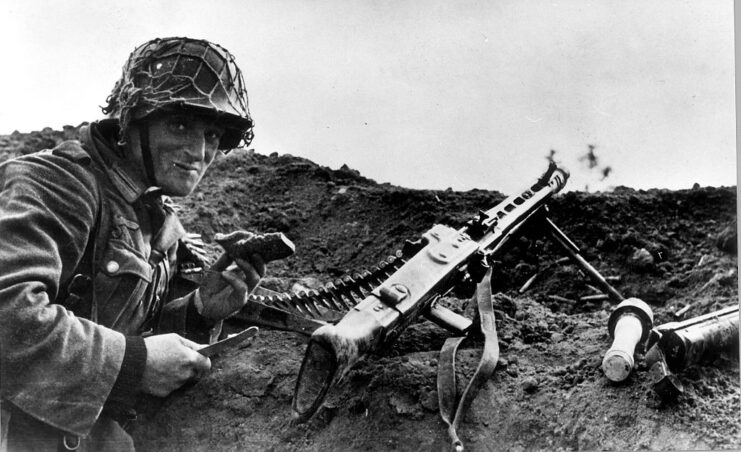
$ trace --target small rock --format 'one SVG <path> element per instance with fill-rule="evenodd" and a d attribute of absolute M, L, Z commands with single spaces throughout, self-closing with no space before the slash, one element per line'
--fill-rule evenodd
<path fill-rule="evenodd" d="M 593 356 L 593 357 L 589 359 L 589 367 L 593 369 L 600 369 L 602 366 L 602 357 L 598 356 Z"/>
<path fill-rule="evenodd" d="M 536 379 L 533 377 L 527 377 L 521 382 L 521 386 L 524 391 L 530 393 L 537 391 L 538 387 L 538 383 Z"/>
<path fill-rule="evenodd" d="M 337 414 L 339 410 L 335 407 L 322 406 L 316 413 L 315 418 L 325 425 L 329 424 L 334 418 Z"/>
<path fill-rule="evenodd" d="M 561 376 L 566 374 L 567 373 L 567 369 L 564 367 L 557 367 L 559 368 L 555 368 L 552 372 L 555 376 Z"/>
<path fill-rule="evenodd" d="M 513 366 L 508 366 L 506 370 L 507 374 L 508 374 L 513 377 L 517 377 L 518 375 L 518 369 L 516 365 L 511 365 Z"/>
<path fill-rule="evenodd" d="M 438 392 L 435 390 L 425 390 L 420 394 L 419 401 L 420 405 L 426 410 L 432 412 L 436 412 L 439 406 L 438 401 Z"/>
<path fill-rule="evenodd" d="M 557 332 L 555 332 L 550 335 L 551 340 L 555 343 L 559 343 L 563 341 L 565 336 L 564 334 Z"/>
<path fill-rule="evenodd" d="M 493 296 L 494 307 L 510 317 L 515 318 L 518 311 L 517 306 L 513 299 L 501 293 L 499 293 Z M 501 312 L 498 317 L 502 316 Z"/>
<path fill-rule="evenodd" d="M 654 257 L 649 251 L 644 248 L 636 250 L 630 258 L 629 263 L 637 270 L 646 271 L 652 269 L 655 263 Z"/>
<path fill-rule="evenodd" d="M 737 273 L 735 269 L 730 269 L 727 273 L 722 274 L 718 277 L 718 281 L 721 286 L 732 287 L 736 285 L 738 280 Z"/>
<path fill-rule="evenodd" d="M 737 254 L 737 226 L 734 221 L 732 224 L 724 228 L 716 237 L 716 246 L 722 251 L 735 255 Z"/>
<path fill-rule="evenodd" d="M 422 411 L 418 408 L 416 403 L 410 400 L 409 401 L 409 396 L 395 394 L 390 397 L 389 401 L 389 405 L 394 408 L 395 412 L 401 415 L 408 416 L 414 419 L 420 419 L 423 415 Z"/>
<path fill-rule="evenodd" d="M 524 343 L 518 340 L 514 340 L 510 345 L 510 347 L 511 351 L 515 351 L 516 352 L 525 350 L 527 347 Z"/>
<path fill-rule="evenodd" d="M 523 279 L 528 277 L 534 273 L 536 269 L 534 265 L 522 262 L 516 265 L 514 269 L 516 275 L 519 279 Z"/>
<path fill-rule="evenodd" d="M 356 396 L 347 401 L 348 412 L 349 411 L 354 414 L 361 414 L 365 413 L 368 408 L 368 404 L 367 401 L 360 397 Z"/>

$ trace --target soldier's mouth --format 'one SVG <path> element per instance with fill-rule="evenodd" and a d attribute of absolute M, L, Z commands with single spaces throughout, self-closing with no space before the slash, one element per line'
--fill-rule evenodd
<path fill-rule="evenodd" d="M 187 164 L 179 162 L 173 162 L 173 166 L 174 166 L 185 171 L 198 171 L 198 167 L 194 165 L 190 164 Z"/>

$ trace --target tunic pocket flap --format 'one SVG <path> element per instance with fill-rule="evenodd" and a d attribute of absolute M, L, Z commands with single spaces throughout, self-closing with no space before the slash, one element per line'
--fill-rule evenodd
<path fill-rule="evenodd" d="M 101 270 L 109 276 L 120 276 L 126 274 L 136 275 L 147 282 L 152 282 L 153 269 L 148 262 L 123 243 L 117 240 L 112 240 L 109 243 L 103 259 L 100 265 Z"/>

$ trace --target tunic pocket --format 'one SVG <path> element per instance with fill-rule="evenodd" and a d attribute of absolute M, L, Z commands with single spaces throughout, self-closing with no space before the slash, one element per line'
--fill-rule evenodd
<path fill-rule="evenodd" d="M 103 257 L 98 264 L 98 268 L 95 280 L 95 285 L 98 323 L 126 334 L 137 331 L 138 327 L 143 323 L 149 302 L 144 299 L 148 286 L 152 282 L 154 270 L 144 258 L 125 241 L 114 239 L 109 242 Z"/>

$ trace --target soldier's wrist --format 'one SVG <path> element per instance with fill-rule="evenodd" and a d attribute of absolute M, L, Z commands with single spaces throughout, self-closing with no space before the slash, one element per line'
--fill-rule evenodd
<path fill-rule="evenodd" d="M 135 404 L 138 392 L 139 392 L 144 371 L 146 366 L 147 352 L 143 337 L 137 336 L 126 336 L 126 346 L 121 366 L 118 375 L 107 400 L 107 404 L 113 404 L 127 408 L 131 408 Z"/>

